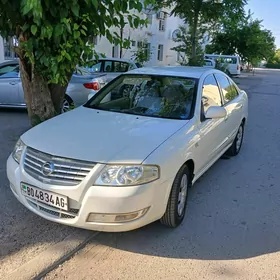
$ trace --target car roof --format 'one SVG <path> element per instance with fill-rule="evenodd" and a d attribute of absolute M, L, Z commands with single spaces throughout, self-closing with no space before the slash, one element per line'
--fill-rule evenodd
<path fill-rule="evenodd" d="M 118 58 L 104 57 L 106 58 L 102 57 L 99 57 L 98 60 L 105 60 L 118 61 L 131 63 L 135 63 L 134 61 L 127 59 L 122 58 Z"/>
<path fill-rule="evenodd" d="M 175 76 L 184 77 L 195 78 L 199 79 L 203 74 L 211 73 L 220 72 L 219 70 L 202 67 L 181 66 L 156 66 L 152 67 L 146 67 L 134 69 L 126 73 L 129 74 L 138 74 L 159 75 L 164 75 Z"/>
<path fill-rule="evenodd" d="M 17 59 L 13 59 L 11 60 L 6 60 L 1 63 L 0 64 L 1 67 L 7 65 L 12 65 L 10 64 L 15 65 L 19 64 L 19 60 Z"/>

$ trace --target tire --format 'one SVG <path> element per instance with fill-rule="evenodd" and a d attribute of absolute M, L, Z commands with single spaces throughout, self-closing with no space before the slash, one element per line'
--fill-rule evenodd
<path fill-rule="evenodd" d="M 231 147 L 229 148 L 225 154 L 225 155 L 230 157 L 238 155 L 241 149 L 243 141 L 244 133 L 244 123 L 243 123 L 239 126 L 237 134 L 233 142 Z"/>
<path fill-rule="evenodd" d="M 168 227 L 175 228 L 179 226 L 183 220 L 185 215 L 187 203 L 188 194 L 188 190 L 191 185 L 191 176 L 188 168 L 185 164 L 179 171 L 176 176 L 173 183 L 168 202 L 165 214 L 163 216 L 160 220 L 162 224 Z M 184 188 L 183 191 L 185 191 L 184 200 L 185 201 L 181 201 L 182 204 L 180 205 L 180 199 L 179 195 L 181 194 L 181 199 L 183 194 L 182 190 L 182 186 Z"/>
<path fill-rule="evenodd" d="M 74 106 L 74 103 L 72 99 L 67 95 L 66 94 L 63 100 L 62 106 L 61 113 L 64 113 L 72 109 L 70 108 Z"/>

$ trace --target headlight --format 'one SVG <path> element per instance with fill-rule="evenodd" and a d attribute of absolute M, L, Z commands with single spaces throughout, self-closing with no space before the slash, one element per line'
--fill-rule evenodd
<path fill-rule="evenodd" d="M 13 159 L 17 162 L 20 163 L 21 158 L 23 150 L 24 150 L 25 146 L 25 144 L 19 139 L 16 144 L 12 154 Z"/>
<path fill-rule="evenodd" d="M 126 166 L 116 165 L 107 165 L 101 172 L 94 185 L 115 186 L 128 186 L 144 184 L 155 180 L 159 178 L 159 169 L 157 166 L 141 165 Z"/>

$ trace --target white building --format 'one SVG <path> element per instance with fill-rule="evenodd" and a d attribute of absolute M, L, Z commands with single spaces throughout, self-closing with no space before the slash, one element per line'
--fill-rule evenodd
<path fill-rule="evenodd" d="M 174 31 L 178 30 L 179 25 L 183 24 L 182 20 L 176 17 L 169 15 L 169 10 L 163 10 L 152 15 L 147 15 L 143 13 L 137 14 L 143 19 L 148 19 L 149 23 L 147 27 L 140 27 L 137 29 L 133 29 L 127 24 L 123 30 L 123 38 L 128 38 L 131 42 L 131 49 L 122 49 L 122 56 L 121 53 L 120 46 L 114 46 L 104 37 L 95 38 L 96 50 L 99 53 L 104 53 L 107 57 L 126 58 L 133 58 L 133 56 L 138 47 L 145 41 L 147 42 L 147 48 L 152 52 L 150 61 L 146 64 L 147 66 L 160 65 L 176 65 L 178 60 L 178 54 L 170 49 L 177 45 L 172 38 Z M 10 45 L 0 37 L 0 62 L 6 59 L 11 59 L 15 57 L 14 53 Z M 114 31 L 120 34 L 121 30 L 115 27 L 110 30 L 113 34 Z"/>
<path fill-rule="evenodd" d="M 142 19 L 148 19 L 149 23 L 147 27 L 140 27 L 137 29 L 130 28 L 128 24 L 123 30 L 123 38 L 128 38 L 131 42 L 131 49 L 122 49 L 122 56 L 121 53 L 120 46 L 114 46 L 104 37 L 98 37 L 95 42 L 96 46 L 95 48 L 98 53 L 104 53 L 107 57 L 126 58 L 128 59 L 133 58 L 134 54 L 139 46 L 145 41 L 148 43 L 147 48 L 152 52 L 150 61 L 146 64 L 147 66 L 158 65 L 173 65 L 177 64 L 178 56 L 177 52 L 170 49 L 177 45 L 176 44 L 172 37 L 174 31 L 178 29 L 179 25 L 184 24 L 182 20 L 176 17 L 169 15 L 169 11 L 165 10 L 152 15 L 138 14 Z M 120 35 L 122 30 L 115 28 L 111 28 L 111 32 L 116 32 Z"/>

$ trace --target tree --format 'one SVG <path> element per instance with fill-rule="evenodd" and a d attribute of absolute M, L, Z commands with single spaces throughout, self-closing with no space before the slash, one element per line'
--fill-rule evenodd
<path fill-rule="evenodd" d="M 177 38 L 173 40 L 178 43 L 180 43 L 179 44 L 171 49 L 175 51 L 180 54 L 179 55 L 180 60 L 178 62 L 182 65 L 188 65 L 192 66 L 193 65 L 202 66 L 204 61 L 203 56 L 203 50 L 201 47 L 201 42 L 203 41 L 203 37 L 202 34 L 198 33 L 196 37 L 196 45 L 195 43 L 196 49 L 196 56 L 192 58 L 192 50 L 193 52 L 192 46 L 193 46 L 191 38 L 191 29 L 185 26 L 179 26 L 179 28 L 180 32 L 177 34 Z"/>
<path fill-rule="evenodd" d="M 132 28 L 146 23 L 134 14 L 129 14 L 130 9 L 141 11 L 142 5 L 141 0 L 132 0 L 128 1 L 116 0 L 15 0 L 0 0 L 0 33 L 3 37 L 14 36 L 18 39 L 18 46 L 14 48 L 20 60 L 20 71 L 28 112 L 32 125 L 35 125 L 60 113 L 63 99 L 69 81 L 77 65 L 83 65 L 94 55 L 91 37 L 98 35 L 106 36 L 113 44 L 120 44 L 120 35 L 116 32 L 111 34 L 109 28 L 113 26 L 124 28 L 124 15 Z"/>
<path fill-rule="evenodd" d="M 280 49 L 277 49 L 274 54 L 268 61 L 266 65 L 266 67 L 271 68 L 276 68 L 280 69 Z"/>
<path fill-rule="evenodd" d="M 226 54 L 230 55 L 239 54 L 243 60 L 255 65 L 261 60 L 265 59 L 267 60 L 273 56 L 275 49 L 275 39 L 270 31 L 262 28 L 260 19 L 253 19 L 250 13 L 247 18 L 239 22 L 238 27 L 229 23 L 224 25 L 222 30 L 216 33 L 213 37 L 212 44 L 206 47 L 207 52 L 214 53 Z"/>
<path fill-rule="evenodd" d="M 175 1 L 173 0 L 167 0 L 166 5 L 173 5 L 172 14 L 176 15 L 182 18 L 189 27 L 190 31 L 191 53 L 190 59 L 196 60 L 196 56 L 198 40 L 198 37 L 209 35 L 214 31 L 221 27 L 222 22 L 230 18 L 234 21 L 237 21 L 244 16 L 244 7 L 247 2 L 247 0 L 180 0 Z"/>

